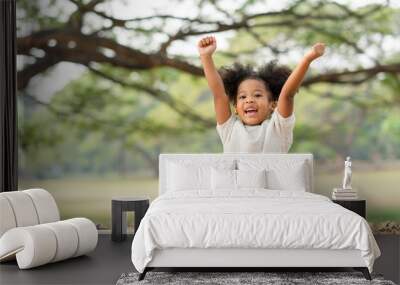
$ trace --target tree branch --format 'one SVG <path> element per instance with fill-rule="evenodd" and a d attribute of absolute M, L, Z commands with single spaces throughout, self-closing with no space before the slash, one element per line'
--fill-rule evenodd
<path fill-rule="evenodd" d="M 17 39 L 18 54 L 26 54 L 30 55 L 29 50 L 34 47 L 45 51 L 48 56 L 44 59 L 52 59 L 45 65 L 52 66 L 54 62 L 67 61 L 86 65 L 91 62 L 108 63 L 114 66 L 126 68 L 132 70 L 142 70 L 151 69 L 164 66 L 174 68 L 194 75 L 203 76 L 203 71 L 201 68 L 188 63 L 177 58 L 168 57 L 159 53 L 147 54 L 136 49 L 122 45 L 113 40 L 96 36 L 84 35 L 74 30 L 53 30 L 41 31 L 25 37 Z M 32 77 L 44 71 L 44 69 L 39 67 L 43 65 L 43 60 L 40 64 L 30 67 L 29 71 L 20 72 L 22 82 L 25 83 L 21 85 L 22 89 Z M 114 55 L 106 55 L 105 50 L 112 51 Z M 69 47 L 72 42 L 75 47 Z"/>
<path fill-rule="evenodd" d="M 302 86 L 308 86 L 320 82 L 340 84 L 359 84 L 364 82 L 378 74 L 382 72 L 392 74 L 400 74 L 400 63 L 393 63 L 395 64 L 381 65 L 375 66 L 370 68 L 362 69 L 355 70 L 351 71 L 335 72 L 323 74 L 307 78 L 303 81 Z"/>
<path fill-rule="evenodd" d="M 31 78 L 38 74 L 39 74 L 45 71 L 49 68 L 55 65 L 61 61 L 56 58 L 52 56 L 48 55 L 43 58 L 39 59 L 33 64 L 31 64 L 26 67 L 21 71 L 20 70 L 17 74 L 17 89 L 20 90 L 26 88 Z"/>

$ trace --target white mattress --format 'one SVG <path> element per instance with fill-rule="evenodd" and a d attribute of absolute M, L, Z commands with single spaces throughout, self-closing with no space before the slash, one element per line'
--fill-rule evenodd
<path fill-rule="evenodd" d="M 332 202 L 326 197 L 320 195 L 304 192 L 257 189 L 249 189 L 230 192 L 209 193 L 194 191 L 171 192 L 162 195 L 153 202 L 141 223 L 134 238 L 132 245 L 132 262 L 138 271 L 142 272 L 152 259 L 156 249 L 181 248 L 195 248 L 202 249 L 217 248 L 290 249 L 333 249 L 360 250 L 362 259 L 372 273 L 373 261 L 381 254 L 367 222 L 362 217 Z"/>

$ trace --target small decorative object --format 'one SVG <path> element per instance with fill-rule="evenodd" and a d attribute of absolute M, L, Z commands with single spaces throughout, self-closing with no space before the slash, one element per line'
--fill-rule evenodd
<path fill-rule="evenodd" d="M 346 159 L 345 164 L 343 184 L 343 188 L 341 188 L 345 190 L 349 189 L 352 189 L 351 184 L 351 178 L 352 174 L 351 165 L 352 165 L 351 158 L 348 156 Z"/>
<path fill-rule="evenodd" d="M 357 191 L 353 190 L 351 184 L 352 172 L 351 168 L 352 164 L 351 159 L 348 155 L 344 164 L 344 176 L 342 186 L 342 188 L 334 188 L 332 195 L 333 200 L 351 200 L 358 199 Z"/>

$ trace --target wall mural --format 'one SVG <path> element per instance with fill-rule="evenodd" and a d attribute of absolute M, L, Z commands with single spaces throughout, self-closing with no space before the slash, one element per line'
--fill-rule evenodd
<path fill-rule="evenodd" d="M 344 186 L 344 163 L 347 157 L 351 157 L 351 185 L 359 197 L 367 200 L 367 220 L 374 225 L 390 223 L 393 227 L 400 223 L 400 85 L 399 6 L 386 1 L 350 1 L 346 4 L 336 1 L 282 1 L 278 4 L 267 4 L 263 1 L 158 1 L 151 2 L 115 0 L 45 0 L 41 1 L 19 0 L 17 4 L 19 179 L 19 188 L 42 187 L 54 194 L 64 219 L 79 215 L 91 218 L 102 228 L 110 228 L 111 198 L 115 196 L 149 196 L 152 200 L 157 196 L 158 154 L 171 152 L 194 153 L 223 152 L 223 146 L 217 131 L 213 95 L 203 72 L 204 62 L 199 54 L 199 40 L 212 35 L 218 44 L 212 55 L 216 68 L 233 66 L 235 62 L 260 68 L 272 60 L 293 70 L 316 43 L 325 43 L 325 54 L 310 64 L 292 105 L 296 118 L 289 153 L 314 153 L 315 192 L 331 197 L 334 189 Z M 224 112 L 236 110 L 233 105 Z"/>

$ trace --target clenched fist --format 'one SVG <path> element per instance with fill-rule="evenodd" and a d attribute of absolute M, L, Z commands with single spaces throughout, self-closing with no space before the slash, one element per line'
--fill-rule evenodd
<path fill-rule="evenodd" d="M 216 42 L 216 38 L 213 36 L 209 36 L 202 38 L 198 43 L 198 50 L 200 55 L 212 55 L 214 51 L 215 51 L 217 46 Z"/>
<path fill-rule="evenodd" d="M 309 60 L 313 60 L 323 55 L 325 50 L 325 44 L 323 43 L 316 43 L 312 48 L 306 55 L 306 56 Z"/>

